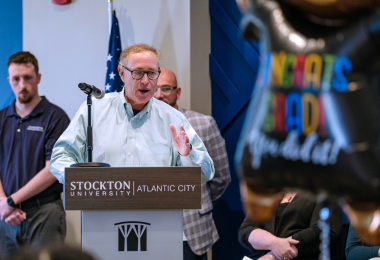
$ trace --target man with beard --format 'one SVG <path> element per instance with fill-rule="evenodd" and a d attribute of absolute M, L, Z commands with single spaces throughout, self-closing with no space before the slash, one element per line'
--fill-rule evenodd
<path fill-rule="evenodd" d="M 63 242 L 66 232 L 65 214 L 60 195 L 63 188 L 49 170 L 50 159 L 54 143 L 66 128 L 70 121 L 65 112 L 60 108 L 50 103 L 45 97 L 38 94 L 38 85 L 41 79 L 37 60 L 34 55 L 29 52 L 17 52 L 8 59 L 8 81 L 16 97 L 13 103 L 0 111 L 0 248 L 0 256 L 8 255 L 18 250 L 22 245 L 43 246 L 50 243 Z"/>
<path fill-rule="evenodd" d="M 231 180 L 227 155 L 224 141 L 214 119 L 210 116 L 205 115 L 179 107 L 176 102 L 179 98 L 181 93 L 181 89 L 177 84 L 177 80 L 175 74 L 171 71 L 165 68 L 161 68 L 161 73 L 157 85 L 157 90 L 154 97 L 165 102 L 181 112 L 185 116 L 204 143 L 215 165 L 215 174 L 212 180 L 202 185 L 202 209 L 198 210 L 196 209 L 184 210 L 183 213 L 184 237 L 183 235 L 184 260 L 203 260 L 207 258 L 206 253 L 219 238 L 212 216 L 213 203 L 223 194 Z"/>

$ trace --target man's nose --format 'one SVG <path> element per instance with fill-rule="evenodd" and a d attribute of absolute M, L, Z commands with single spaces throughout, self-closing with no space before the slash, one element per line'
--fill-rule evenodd
<path fill-rule="evenodd" d="M 146 85 L 147 84 L 149 83 L 149 79 L 147 73 L 144 73 L 143 78 L 142 76 L 141 82 Z"/>
<path fill-rule="evenodd" d="M 19 83 L 19 87 L 20 89 L 24 89 L 26 85 L 26 83 L 24 79 L 22 78 L 20 78 Z"/>

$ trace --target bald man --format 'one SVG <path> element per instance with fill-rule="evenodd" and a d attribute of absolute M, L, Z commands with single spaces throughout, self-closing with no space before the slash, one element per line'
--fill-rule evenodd
<path fill-rule="evenodd" d="M 183 215 L 184 236 L 183 236 L 184 260 L 207 260 L 207 252 L 219 238 L 212 216 L 213 202 L 222 196 L 231 180 L 227 155 L 224 141 L 214 119 L 210 116 L 205 115 L 192 111 L 183 109 L 177 105 L 177 101 L 180 97 L 182 88 L 178 86 L 176 76 L 173 72 L 165 68 L 161 68 L 161 72 L 154 97 L 165 102 L 173 107 L 183 113 L 204 143 L 209 154 L 214 162 L 215 170 L 215 174 L 213 179 L 202 185 L 202 209 L 184 210 Z"/>

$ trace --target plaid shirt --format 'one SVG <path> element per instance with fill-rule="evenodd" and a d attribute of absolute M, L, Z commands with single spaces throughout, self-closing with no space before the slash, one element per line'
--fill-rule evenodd
<path fill-rule="evenodd" d="M 225 142 L 220 132 L 214 119 L 210 116 L 204 115 L 196 112 L 183 109 L 179 107 L 179 111 L 183 113 L 199 136 L 205 145 L 208 152 L 214 163 L 215 171 L 215 175 L 213 179 L 202 185 L 202 209 L 192 209 L 183 211 L 183 227 L 188 243 L 195 254 L 200 255 L 208 251 L 219 238 L 212 216 L 213 202 L 214 201 L 221 197 L 231 180 L 227 155 L 225 146 Z"/>

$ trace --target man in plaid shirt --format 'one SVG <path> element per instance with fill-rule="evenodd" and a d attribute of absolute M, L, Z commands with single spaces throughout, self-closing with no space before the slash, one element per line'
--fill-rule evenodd
<path fill-rule="evenodd" d="M 183 240 L 184 260 L 207 260 L 207 252 L 219 238 L 212 216 L 213 202 L 221 197 L 231 180 L 227 155 L 224 141 L 214 119 L 210 116 L 205 115 L 192 111 L 186 110 L 178 106 L 176 102 L 179 98 L 181 93 L 181 88 L 177 86 L 177 82 L 175 74 L 171 71 L 165 68 L 161 68 L 161 73 L 157 85 L 157 90 L 154 97 L 167 103 L 184 114 L 205 145 L 209 154 L 214 162 L 215 170 L 215 174 L 213 179 L 202 185 L 202 209 L 192 209 L 183 211 L 183 225 L 184 233 Z"/>

